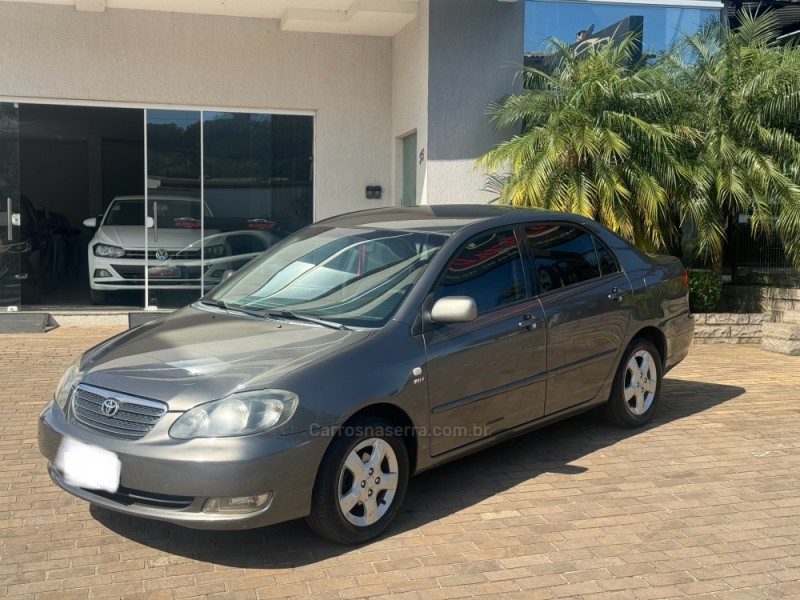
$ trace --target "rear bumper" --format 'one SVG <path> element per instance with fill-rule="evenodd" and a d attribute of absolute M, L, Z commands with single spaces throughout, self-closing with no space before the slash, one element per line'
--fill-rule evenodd
<path fill-rule="evenodd" d="M 663 329 L 666 337 L 667 349 L 667 356 L 664 371 L 667 372 L 676 366 L 687 356 L 694 337 L 694 316 L 688 311 L 671 319 L 664 324 Z"/>

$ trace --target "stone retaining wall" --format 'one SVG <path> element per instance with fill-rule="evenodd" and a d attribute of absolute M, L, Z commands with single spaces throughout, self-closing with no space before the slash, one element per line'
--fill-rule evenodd
<path fill-rule="evenodd" d="M 764 323 L 772 322 L 772 316 L 760 313 L 701 313 L 694 315 L 695 322 L 694 343 L 713 344 L 725 343 L 730 344 L 760 344 L 762 340 L 762 327 Z"/>
<path fill-rule="evenodd" d="M 800 288 L 783 288 L 762 286 L 726 284 L 723 288 L 723 296 L 716 308 L 718 310 L 739 313 L 755 313 L 762 312 L 767 313 L 800 310 Z"/>

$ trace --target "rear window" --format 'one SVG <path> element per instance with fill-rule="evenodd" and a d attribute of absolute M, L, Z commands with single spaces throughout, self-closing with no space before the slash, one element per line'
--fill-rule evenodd
<path fill-rule="evenodd" d="M 605 276 L 611 274 L 620 272 L 619 264 L 611 251 L 595 236 L 594 240 L 602 275 Z"/>
<path fill-rule="evenodd" d="M 558 289 L 600 277 L 601 273 L 598 257 L 592 237 L 589 233 L 573 226 L 557 224 L 526 226 L 526 236 L 535 259 L 535 267 L 542 292 Z"/>

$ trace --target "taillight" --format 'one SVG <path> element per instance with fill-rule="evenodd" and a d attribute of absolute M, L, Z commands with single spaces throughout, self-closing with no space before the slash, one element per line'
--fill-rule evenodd
<path fill-rule="evenodd" d="M 682 273 L 682 279 L 684 287 L 686 291 L 689 291 L 689 287 L 688 274 L 686 270 L 685 269 Z"/>

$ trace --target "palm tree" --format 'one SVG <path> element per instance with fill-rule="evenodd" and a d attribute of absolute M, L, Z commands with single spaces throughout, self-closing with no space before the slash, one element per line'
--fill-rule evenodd
<path fill-rule="evenodd" d="M 727 35 L 719 23 L 710 24 L 694 35 L 686 35 L 673 54 L 672 74 L 684 121 L 697 131 L 696 146 L 684 156 L 684 176 L 689 185 L 688 193 L 675 195 L 675 208 L 683 222 L 692 221 L 698 251 L 711 257 L 713 272 L 720 275 L 727 242 L 725 229 L 742 214 L 749 215 L 752 230 L 780 237 L 788 258 L 800 266 L 800 144 L 793 133 L 800 131 L 800 52 L 797 47 L 777 45 L 778 23 L 772 13 L 757 16 L 743 11 L 737 15 L 741 26 Z"/>
<path fill-rule="evenodd" d="M 647 249 L 661 249 L 674 233 L 670 216 L 672 191 L 680 185 L 679 148 L 691 139 L 692 131 L 680 125 L 664 126 L 673 110 L 668 89 L 668 72 L 659 62 L 648 64 L 636 60 L 636 38 L 629 36 L 618 42 L 590 40 L 574 46 L 557 40 L 551 40 L 553 73 L 531 68 L 524 68 L 525 91 L 489 106 L 490 116 L 499 129 L 517 128 L 521 132 L 483 156 L 478 163 L 496 174 L 491 178 L 502 202 L 577 213 L 597 220 L 624 237 Z"/>
<path fill-rule="evenodd" d="M 739 27 L 730 33 L 718 22 L 711 22 L 650 64 L 633 61 L 635 38 L 629 37 L 621 42 L 585 43 L 574 46 L 552 40 L 554 73 L 525 68 L 526 91 L 490 106 L 490 116 L 499 128 L 517 128 L 521 132 L 482 157 L 478 163 L 496 174 L 489 177 L 502 202 L 575 212 L 593 218 L 647 250 L 675 249 L 682 229 L 689 232 L 699 255 L 710 256 L 714 273 L 721 274 L 729 227 L 746 213 L 753 231 L 778 236 L 790 261 L 800 265 L 800 48 L 776 43 L 779 30 L 773 14 L 738 13 Z"/>

